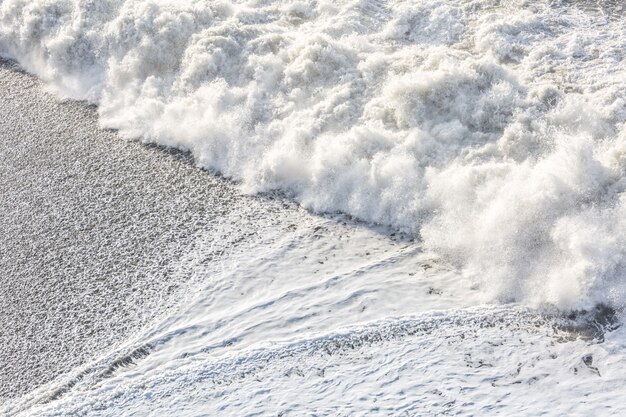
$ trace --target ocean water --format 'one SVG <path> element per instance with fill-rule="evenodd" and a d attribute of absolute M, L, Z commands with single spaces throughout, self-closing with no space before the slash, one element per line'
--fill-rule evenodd
<path fill-rule="evenodd" d="M 234 214 L 220 216 L 219 228 L 197 229 L 169 266 L 194 277 L 184 301 L 119 344 L 35 390 L 7 403 L 5 412 L 38 415 L 426 415 L 438 414 L 573 415 L 619 415 L 625 412 L 618 395 L 625 385 L 626 341 L 619 325 L 626 300 L 626 8 L 622 1 L 508 0 L 342 1 L 0 0 L 0 54 L 43 80 L 49 93 L 96 105 L 99 126 L 116 131 L 116 136 L 188 152 L 196 166 L 229 179 L 244 196 L 233 199 Z"/>

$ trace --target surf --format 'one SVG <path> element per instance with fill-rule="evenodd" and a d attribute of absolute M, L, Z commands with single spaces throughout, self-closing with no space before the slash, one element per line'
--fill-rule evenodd
<path fill-rule="evenodd" d="M 481 288 L 485 301 L 518 301 L 533 305 L 550 304 L 565 308 L 591 308 L 600 302 L 620 308 L 626 299 L 626 177 L 626 81 L 624 17 L 617 7 L 594 8 L 583 2 L 513 2 L 432 0 L 415 4 L 399 1 L 265 1 L 42 1 L 4 0 L 0 5 L 0 51 L 49 83 L 59 94 L 97 104 L 101 127 L 117 130 L 120 136 L 189 151 L 198 166 L 218 172 L 238 183 L 241 190 L 253 194 L 278 190 L 313 212 L 343 212 L 371 224 L 386 225 L 419 238 L 427 250 L 442 256 Z"/>

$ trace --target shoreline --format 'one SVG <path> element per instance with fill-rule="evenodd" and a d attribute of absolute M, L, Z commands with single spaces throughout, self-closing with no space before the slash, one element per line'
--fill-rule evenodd
<path fill-rule="evenodd" d="M 5 330 L 0 335 L 0 345 L 5 347 L 0 362 L 0 402 L 22 395 L 87 361 L 145 326 L 168 305 L 175 305 L 188 284 L 189 276 L 168 269 L 193 241 L 195 232 L 215 227 L 218 214 L 232 212 L 241 197 L 230 184 L 194 167 L 185 156 L 120 139 L 114 133 L 100 129 L 93 109 L 81 103 L 58 99 L 42 89 L 42 83 L 4 59 L 0 64 L 0 183 L 0 251 L 0 322 Z"/>

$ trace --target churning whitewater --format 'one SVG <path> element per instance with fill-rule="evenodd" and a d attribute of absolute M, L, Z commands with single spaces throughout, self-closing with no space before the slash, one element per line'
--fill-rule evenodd
<path fill-rule="evenodd" d="M 120 135 L 190 151 L 198 165 L 231 177 L 248 193 L 279 190 L 315 212 L 344 212 L 366 222 L 388 225 L 419 237 L 426 248 L 457 267 L 479 287 L 484 301 L 518 301 L 577 309 L 600 303 L 621 307 L 626 301 L 626 12 L 621 1 L 553 0 L 331 0 L 306 1 L 263 0 L 0 0 L 0 53 L 41 77 L 63 95 L 98 104 L 101 126 L 118 130 Z"/>

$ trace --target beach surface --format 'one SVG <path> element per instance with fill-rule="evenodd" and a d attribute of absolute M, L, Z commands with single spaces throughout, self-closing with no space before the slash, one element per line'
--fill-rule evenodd
<path fill-rule="evenodd" d="M 95 109 L 84 104 L 62 100 L 44 91 L 38 79 L 19 71 L 11 62 L 1 61 L 0 66 L 0 248 L 0 347 L 0 401 L 19 396 L 113 347 L 177 303 L 189 280 L 189 274 L 176 268 L 175 262 L 189 248 L 198 229 L 211 230 L 219 218 L 231 212 L 241 198 L 229 184 L 196 168 L 185 154 L 122 140 L 113 133 L 99 129 Z"/>

